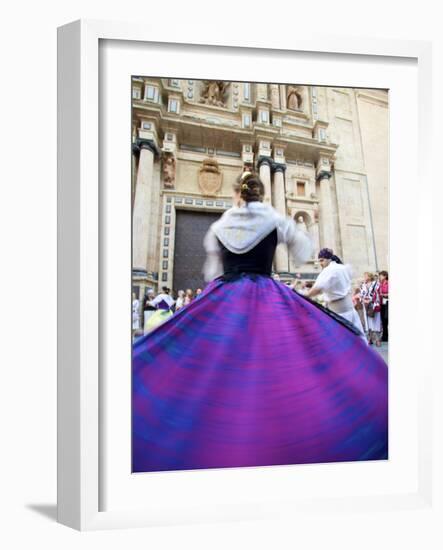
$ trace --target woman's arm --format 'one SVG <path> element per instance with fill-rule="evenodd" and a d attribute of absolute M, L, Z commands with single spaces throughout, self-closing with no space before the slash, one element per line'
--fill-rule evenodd
<path fill-rule="evenodd" d="M 217 237 L 210 227 L 204 238 L 203 244 L 206 252 L 206 259 L 203 268 L 204 281 L 208 282 L 223 274 L 223 266 L 221 256 L 221 252 Z"/>
<path fill-rule="evenodd" d="M 312 257 L 313 247 L 312 239 L 308 233 L 298 228 L 294 220 L 288 217 L 279 216 L 276 228 L 277 228 L 278 242 L 282 242 L 287 244 L 288 250 L 291 257 L 296 266 L 298 266 L 304 263 Z"/>
<path fill-rule="evenodd" d="M 147 302 L 147 304 L 148 304 L 153 307 L 157 307 L 158 304 L 162 301 L 163 297 L 159 295 L 154 298 L 154 299 Z"/>
<path fill-rule="evenodd" d="M 321 289 L 317 287 L 313 286 L 309 291 L 307 294 L 308 297 L 312 298 L 322 293 L 322 289 Z"/>

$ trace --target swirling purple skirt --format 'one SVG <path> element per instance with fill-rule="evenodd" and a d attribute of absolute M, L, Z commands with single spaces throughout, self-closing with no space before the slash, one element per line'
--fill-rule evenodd
<path fill-rule="evenodd" d="M 255 281 L 247 277 L 231 282 L 216 280 L 209 284 L 197 300 L 179 311 L 162 325 L 133 344 L 132 456 L 134 472 L 293 464 L 388 459 L 388 379 L 387 366 L 381 357 L 359 337 L 295 293 L 285 285 L 260 275 Z"/>

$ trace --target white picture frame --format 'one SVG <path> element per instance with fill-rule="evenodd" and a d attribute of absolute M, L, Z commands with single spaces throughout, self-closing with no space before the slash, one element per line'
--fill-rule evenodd
<path fill-rule="evenodd" d="M 60 523 L 82 530 L 183 523 L 211 520 L 267 517 L 317 511 L 325 513 L 358 509 L 363 511 L 431 508 L 433 496 L 431 418 L 432 361 L 422 364 L 417 377 L 408 381 L 418 403 L 415 421 L 418 429 L 416 439 L 417 455 L 399 484 L 409 476 L 403 487 L 381 493 L 352 494 L 352 485 L 346 494 L 334 494 L 333 483 L 327 495 L 306 489 L 302 500 L 288 498 L 284 491 L 254 494 L 239 506 L 226 494 L 222 502 L 207 495 L 191 506 L 152 503 L 142 507 L 128 505 L 128 499 L 114 502 L 110 509 L 104 509 L 100 485 L 107 479 L 102 456 L 108 445 L 103 443 L 102 368 L 100 349 L 100 280 L 103 257 L 100 232 L 108 226 L 100 226 L 99 214 L 104 208 L 101 199 L 99 165 L 100 152 L 99 99 L 100 45 L 104 41 L 151 47 L 190 45 L 185 30 L 174 32 L 174 40 L 165 44 L 162 32 L 132 23 L 81 20 L 61 27 L 58 32 L 58 190 L 58 519 Z M 414 107 L 418 114 L 418 148 L 416 160 L 421 182 L 432 181 L 429 158 L 431 117 L 430 104 L 431 44 L 423 41 L 379 40 L 345 37 L 308 36 L 297 32 L 296 38 L 256 39 L 249 37 L 219 39 L 202 36 L 194 42 L 195 50 L 209 54 L 219 48 L 232 58 L 245 52 L 279 55 L 289 52 L 303 52 L 314 56 L 327 54 L 362 59 L 389 58 L 393 64 L 411 58 L 418 69 L 418 102 Z M 217 472 L 196 472 L 170 473 L 168 482 L 162 476 L 150 477 L 153 502 L 163 489 L 169 492 L 174 483 L 189 491 L 194 484 L 253 484 L 261 469 L 233 469 L 228 474 Z M 431 269 L 430 241 L 423 238 L 432 223 L 417 203 L 405 200 L 405 209 L 416 203 L 421 232 L 416 236 L 423 243 L 418 254 L 427 258 L 427 269 Z M 265 475 L 269 484 L 290 485 L 292 472 L 288 469 L 268 468 Z M 325 476 L 320 466 L 297 471 L 299 477 Z M 352 464 L 329 466 L 334 475 L 344 476 Z M 429 346 L 427 358 L 431 357 L 431 336 L 421 329 L 420 335 Z M 410 307 L 423 314 L 423 305 L 412 297 Z M 205 77 L 196 66 L 194 77 Z M 401 402 L 398 410 L 406 409 L 407 403 Z M 361 475 L 354 471 L 349 478 Z M 132 485 L 140 482 L 133 476 Z"/>

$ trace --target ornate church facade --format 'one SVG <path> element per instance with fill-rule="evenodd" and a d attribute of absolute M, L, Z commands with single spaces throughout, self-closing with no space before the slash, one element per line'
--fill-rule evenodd
<path fill-rule="evenodd" d="M 164 285 L 175 290 L 202 287 L 201 271 L 204 255 L 202 240 L 207 228 L 223 211 L 232 206 L 232 186 L 237 176 L 246 168 L 256 168 L 265 186 L 265 199 L 284 215 L 290 216 L 312 235 L 315 246 L 313 257 L 302 267 L 294 267 L 283 246 L 277 248 L 274 269 L 283 280 L 292 279 L 297 272 L 305 279 L 315 279 L 319 271 L 316 252 L 323 247 L 332 248 L 345 262 L 353 265 L 357 277 L 366 271 L 388 269 L 389 127 L 388 91 L 382 90 L 256 83 L 133 77 L 132 82 L 132 141 L 133 289 L 141 297 L 148 286 L 157 290 Z"/>

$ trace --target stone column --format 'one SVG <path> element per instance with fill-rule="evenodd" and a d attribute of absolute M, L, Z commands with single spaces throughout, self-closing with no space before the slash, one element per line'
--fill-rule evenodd
<path fill-rule="evenodd" d="M 280 98 L 279 85 L 277 84 L 270 84 L 270 91 L 272 108 L 275 109 L 280 109 Z"/>
<path fill-rule="evenodd" d="M 318 219 L 314 219 L 314 220 L 308 229 L 309 232 L 312 238 L 314 244 L 314 248 L 312 256 L 315 260 L 317 258 L 319 250 L 320 250 L 320 245 L 319 224 Z"/>
<path fill-rule="evenodd" d="M 274 163 L 273 167 L 274 175 L 273 181 L 274 201 L 274 207 L 281 215 L 285 217 L 287 216 L 286 207 L 285 176 L 286 164 Z M 276 250 L 275 261 L 276 272 L 289 272 L 289 261 L 287 249 L 285 245 L 279 245 Z"/>
<path fill-rule="evenodd" d="M 320 171 L 318 175 L 320 190 L 320 194 L 319 215 L 321 223 L 321 247 L 331 248 L 336 252 L 335 233 L 333 215 L 333 208 L 331 192 L 329 179 L 331 178 L 331 173 L 327 171 Z"/>
<path fill-rule="evenodd" d="M 280 102 L 281 108 L 282 110 L 286 110 L 287 106 L 286 95 L 286 86 L 283 84 L 281 84 L 280 87 Z"/>
<path fill-rule="evenodd" d="M 158 150 L 155 144 L 152 140 L 137 140 L 135 149 L 139 150 L 139 163 L 136 184 L 133 214 L 133 270 L 146 273 L 148 270 L 148 258 L 149 236 L 151 221 L 152 186 L 154 157 L 158 154 Z"/>
<path fill-rule="evenodd" d="M 268 98 L 268 84 L 264 83 L 257 83 L 256 86 L 256 90 L 257 100 L 267 100 Z"/>
<path fill-rule="evenodd" d="M 272 158 L 264 156 L 260 156 L 258 160 L 259 174 L 260 178 L 264 185 L 265 193 L 264 202 L 270 204 L 272 203 L 271 196 L 271 167 L 273 163 Z"/>

